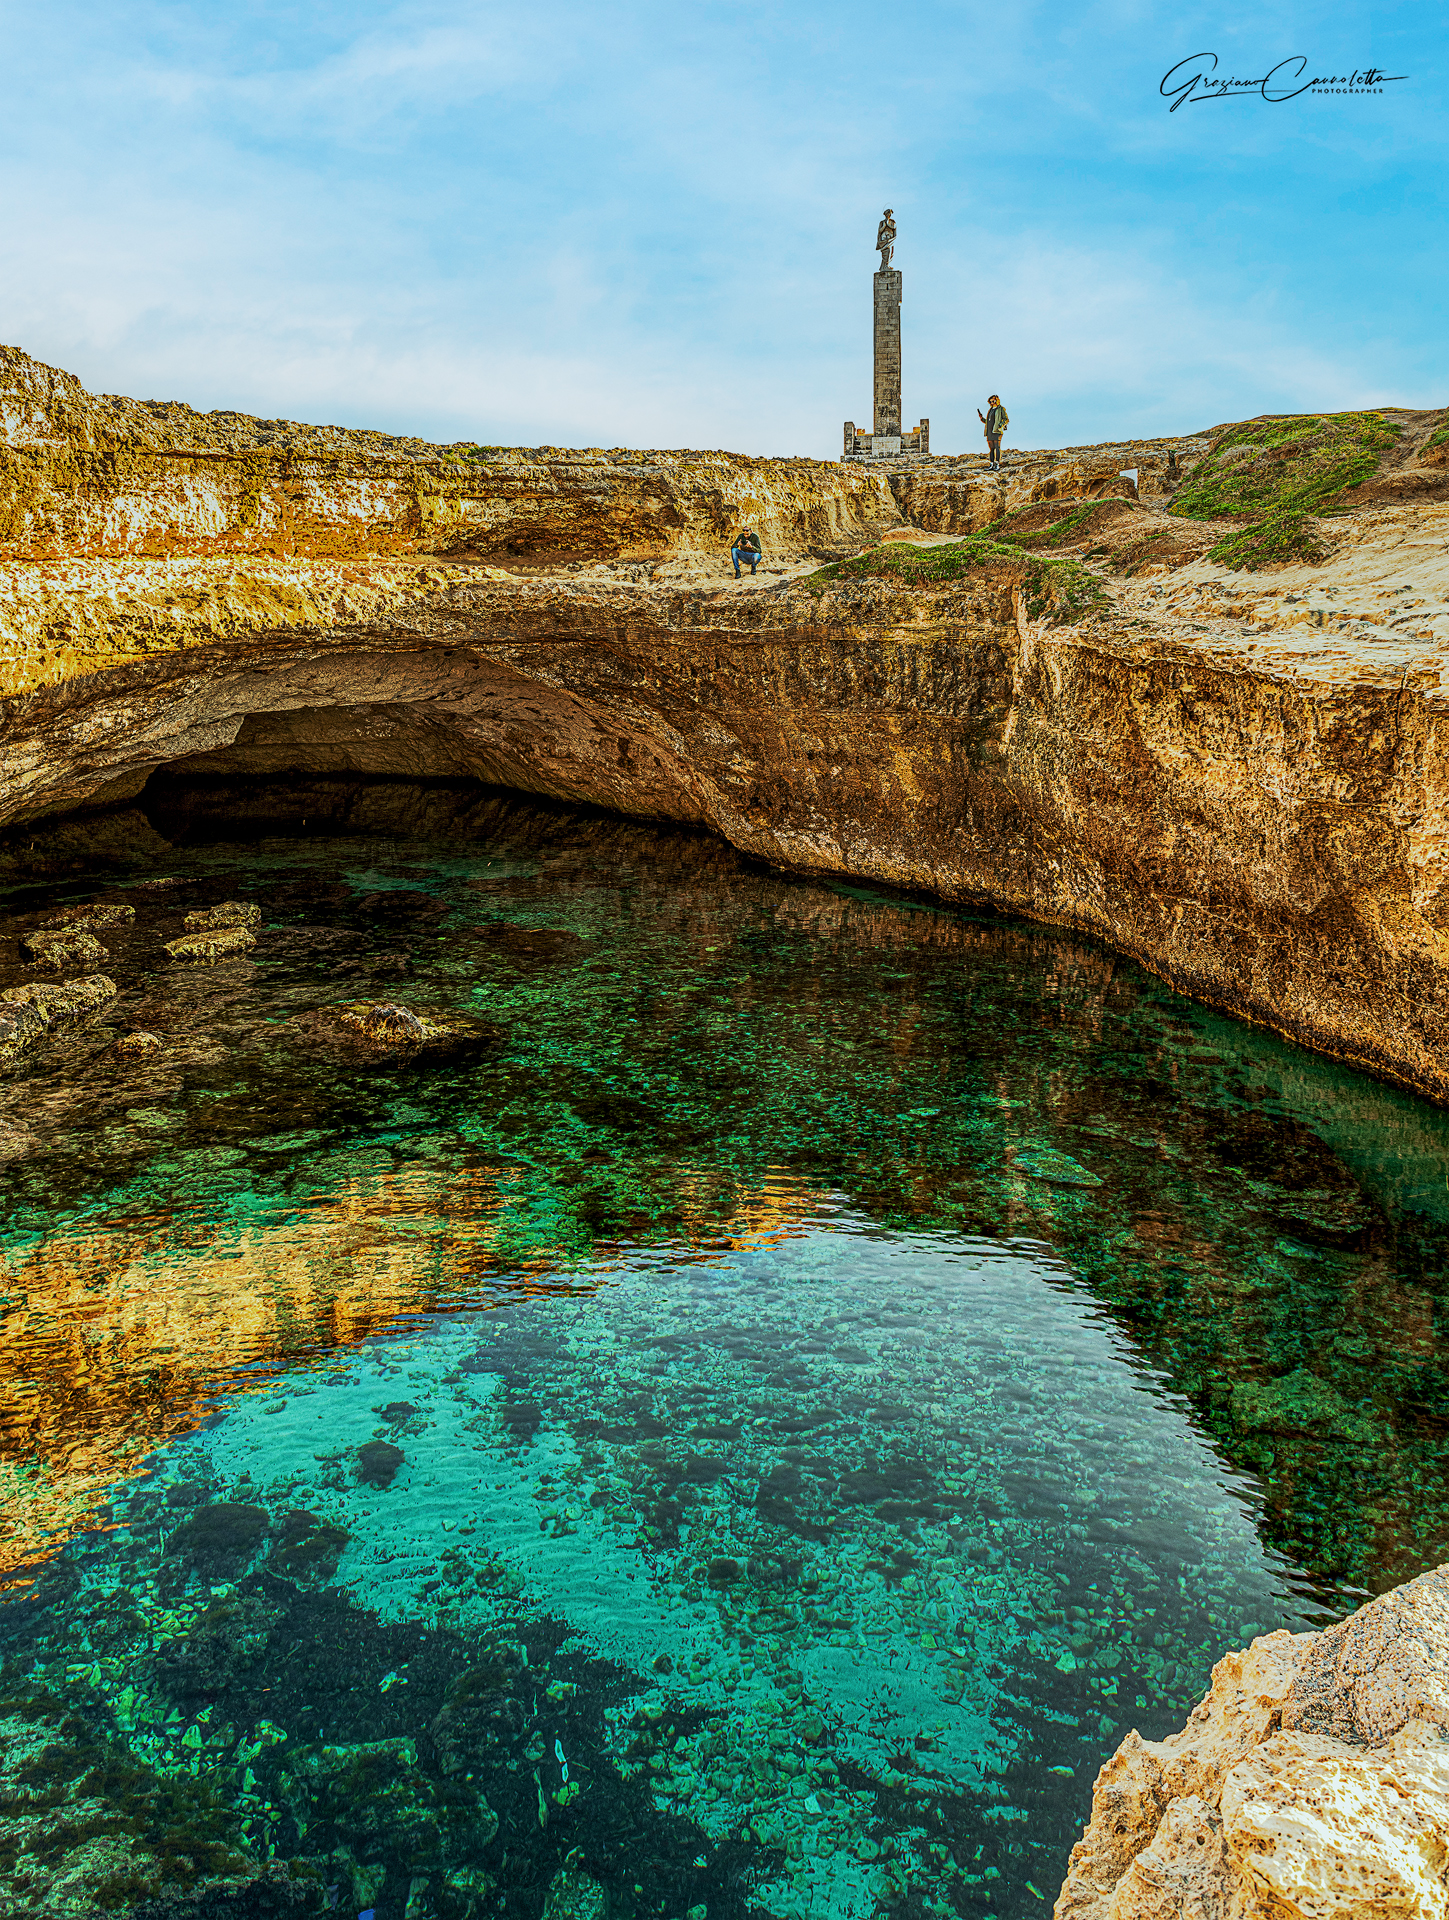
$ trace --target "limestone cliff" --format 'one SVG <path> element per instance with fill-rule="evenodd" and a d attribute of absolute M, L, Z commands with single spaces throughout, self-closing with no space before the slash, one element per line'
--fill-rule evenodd
<path fill-rule="evenodd" d="M 256 552 L 289 557 L 449 554 L 561 565 L 605 559 L 639 561 L 725 548 L 732 530 L 752 523 L 768 551 L 833 553 L 908 521 L 963 532 L 988 523 L 1019 498 L 1052 498 L 1116 485 L 1126 467 L 1159 492 L 1167 461 L 1166 443 L 1075 450 L 1019 461 L 1009 476 L 990 478 L 976 459 L 911 466 L 758 459 L 725 453 L 434 445 L 402 436 L 191 409 L 183 404 L 91 395 L 73 376 L 0 346 L 0 559 Z M 1205 441 L 1172 442 L 1200 452 Z"/>
<path fill-rule="evenodd" d="M 158 769 L 219 776 L 362 772 L 471 777 L 520 790 L 713 829 L 753 855 L 794 870 L 856 874 L 1088 929 L 1191 992 L 1442 1099 L 1449 1095 L 1449 771 L 1444 647 L 1449 646 L 1449 505 L 1440 502 L 1442 415 L 1254 425 L 1154 450 L 1132 445 L 1020 457 L 998 478 L 962 462 L 851 465 L 632 454 L 491 464 L 490 488 L 459 478 L 456 507 L 513 501 L 554 558 L 508 568 L 400 554 L 397 517 L 374 539 L 353 510 L 371 463 L 443 474 L 451 450 L 108 399 L 11 355 L 6 420 L 13 463 L 46 441 L 68 475 L 69 553 L 0 563 L 0 825 L 134 795 Z M 351 558 L 216 551 L 209 506 L 255 454 L 275 476 L 306 447 L 346 468 Z M 211 473 L 193 514 L 179 493 L 169 558 L 136 558 L 114 494 L 86 491 L 75 475 L 146 438 L 168 455 L 184 442 Z M 718 542 L 746 511 L 763 527 L 769 571 L 736 584 Z M 1316 556 L 1268 566 L 1275 541 Z M 1194 488 L 1218 519 L 1176 511 Z M 1378 505 L 1342 507 L 1364 485 L 1382 490 Z"/>
<path fill-rule="evenodd" d="M 1412 1920 L 1437 1920 L 1449 1907 L 1449 1567 L 1439 1567 L 1320 1634 L 1273 1633 L 1217 1663 L 1211 1689 L 1182 1732 L 1156 1743 L 1131 1734 L 1097 1776 L 1090 1826 L 1072 1851 L 1069 1872 L 1055 1906 L 1056 1920 L 1282 1920 L 1368 1920 L 1391 1913 Z"/>

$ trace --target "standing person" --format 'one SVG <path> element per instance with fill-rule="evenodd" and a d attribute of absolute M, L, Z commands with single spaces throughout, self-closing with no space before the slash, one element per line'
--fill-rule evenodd
<path fill-rule="evenodd" d="M 978 419 L 982 419 L 989 450 L 989 471 L 999 471 L 1001 463 L 1001 439 L 1010 420 L 998 394 L 989 395 L 988 412 L 983 416 L 978 408 Z"/>
<path fill-rule="evenodd" d="M 753 530 L 746 529 L 736 536 L 731 551 L 735 577 L 740 578 L 740 563 L 742 559 L 749 562 L 751 577 L 755 576 L 757 567 L 762 555 L 762 549 L 758 538 Z"/>

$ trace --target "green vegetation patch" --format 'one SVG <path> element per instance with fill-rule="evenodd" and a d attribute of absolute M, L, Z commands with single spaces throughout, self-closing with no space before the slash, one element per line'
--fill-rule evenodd
<path fill-rule="evenodd" d="M 1286 418 L 1246 423 L 1223 433 L 1189 472 L 1169 511 L 1175 515 L 1200 519 L 1235 517 L 1253 522 L 1242 533 L 1229 536 L 1211 549 L 1209 557 L 1231 568 L 1240 569 L 1322 559 L 1326 548 L 1307 517 L 1343 504 L 1342 495 L 1374 475 L 1381 455 L 1397 441 L 1400 430 L 1372 412 Z"/>
<path fill-rule="evenodd" d="M 1449 423 L 1434 432 L 1426 444 L 1426 449 L 1449 444 Z"/>
<path fill-rule="evenodd" d="M 1302 512 L 1290 511 L 1257 522 L 1220 540 L 1207 551 L 1209 558 L 1234 570 L 1249 570 L 1298 562 L 1316 564 L 1325 558 L 1328 550 L 1313 520 Z"/>
<path fill-rule="evenodd" d="M 1024 547 L 1056 547 L 1064 544 L 1084 530 L 1090 532 L 1090 522 L 1101 503 L 1093 499 L 1084 503 L 1073 503 L 1073 509 L 1062 518 L 1044 527 L 1017 531 L 1011 523 L 1018 518 L 1039 513 L 1040 509 L 1038 502 L 1016 509 L 993 526 L 993 532 L 999 540 Z"/>
<path fill-rule="evenodd" d="M 849 560 L 832 563 L 800 583 L 817 594 L 831 583 L 882 577 L 909 586 L 936 586 L 964 581 L 986 569 L 1009 565 L 1021 582 L 1030 618 L 1050 611 L 1060 623 L 1073 624 L 1107 601 L 1099 580 L 1077 561 L 1064 557 L 1048 559 L 1026 551 L 1025 547 L 980 535 L 949 545 L 917 547 L 901 542 L 878 546 Z"/>

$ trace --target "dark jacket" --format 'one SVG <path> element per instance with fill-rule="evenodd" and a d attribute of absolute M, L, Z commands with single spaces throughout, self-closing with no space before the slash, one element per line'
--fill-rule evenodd
<path fill-rule="evenodd" d="M 985 418 L 985 430 L 988 437 L 996 438 L 1002 435 L 1008 423 L 1008 417 L 1004 407 L 997 405 L 989 408 Z"/>
<path fill-rule="evenodd" d="M 752 533 L 745 533 L 736 537 L 732 544 L 734 550 L 742 552 L 748 552 L 752 551 L 758 553 L 762 551 L 758 537 Z"/>

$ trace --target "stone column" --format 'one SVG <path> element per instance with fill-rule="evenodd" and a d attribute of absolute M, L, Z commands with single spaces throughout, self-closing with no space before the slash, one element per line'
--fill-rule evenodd
<path fill-rule="evenodd" d="M 902 417 L 900 308 L 902 296 L 902 275 L 898 270 L 876 271 L 874 278 L 874 432 L 878 435 L 900 435 Z"/>

